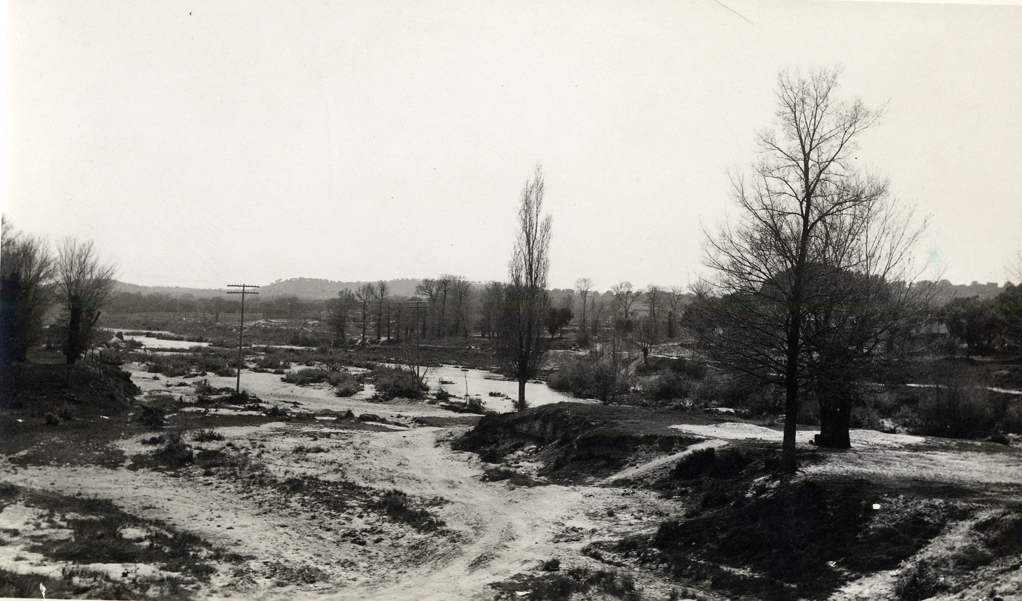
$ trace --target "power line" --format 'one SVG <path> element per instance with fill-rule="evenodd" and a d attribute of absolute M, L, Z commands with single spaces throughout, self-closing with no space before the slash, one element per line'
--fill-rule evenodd
<path fill-rule="evenodd" d="M 228 291 L 227 294 L 241 294 L 241 313 L 239 327 L 239 335 L 238 358 L 236 376 L 236 395 L 240 395 L 240 375 L 243 363 L 242 362 L 243 358 L 242 351 L 244 323 L 244 302 L 246 294 L 258 295 L 258 292 L 251 291 L 248 289 L 255 289 L 260 287 L 253 285 L 242 284 L 240 285 L 226 285 L 230 288 L 239 288 L 242 290 L 236 291 Z"/>

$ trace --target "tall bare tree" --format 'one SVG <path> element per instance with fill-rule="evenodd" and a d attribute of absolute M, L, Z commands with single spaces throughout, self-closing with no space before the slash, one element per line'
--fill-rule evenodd
<path fill-rule="evenodd" d="M 677 286 L 673 286 L 665 293 L 665 303 L 667 310 L 667 338 L 672 340 L 675 336 L 675 322 L 679 315 L 680 310 L 685 297 L 685 292 L 683 288 Z"/>
<path fill-rule="evenodd" d="M 543 321 L 549 302 L 546 286 L 549 263 L 548 253 L 551 231 L 551 216 L 542 216 L 542 204 L 544 196 L 544 180 L 541 168 L 537 166 L 534 177 L 526 183 L 522 190 L 518 215 L 519 228 L 512 258 L 509 265 L 509 281 L 504 290 L 504 308 L 501 321 L 499 351 L 509 370 L 518 381 L 519 389 L 516 409 L 521 411 L 527 408 L 525 389 L 526 383 L 538 370 L 544 352 Z"/>
<path fill-rule="evenodd" d="M 387 282 L 380 280 L 373 290 L 373 293 L 377 309 L 377 339 L 383 340 L 384 309 L 389 293 L 389 286 Z M 388 334 L 389 332 L 389 323 L 388 325 Z"/>
<path fill-rule="evenodd" d="M 471 283 L 463 276 L 450 276 L 449 292 L 452 302 L 452 332 L 463 337 L 467 338 L 469 334 L 468 326 L 472 294 Z"/>
<path fill-rule="evenodd" d="M 892 283 L 907 278 L 908 251 L 921 232 L 889 199 L 887 181 L 858 173 L 852 165 L 859 135 L 875 125 L 881 113 L 867 109 L 859 99 L 847 103 L 836 96 L 839 71 L 823 69 L 808 73 L 783 71 L 778 78 L 777 127 L 758 134 L 760 154 L 751 178 L 732 177 L 734 199 L 742 214 L 736 225 L 724 225 L 716 236 L 709 236 L 707 265 L 716 271 L 716 301 L 702 304 L 701 339 L 714 357 L 723 364 L 783 387 L 785 394 L 785 417 L 780 470 L 791 474 L 796 470 L 795 433 L 801 390 L 827 379 L 813 353 L 843 355 L 839 350 L 855 347 L 860 358 L 889 336 L 896 323 L 877 317 L 869 328 L 860 328 L 853 309 L 880 306 L 894 317 L 899 311 L 889 311 L 909 301 L 911 287 Z M 858 330 L 852 338 L 846 328 Z"/>
<path fill-rule="evenodd" d="M 648 308 L 648 315 L 651 321 L 650 326 L 652 331 L 652 335 L 656 337 L 658 333 L 659 310 L 661 309 L 665 299 L 665 290 L 654 284 L 650 284 L 646 289 L 644 293 Z"/>
<path fill-rule="evenodd" d="M 587 320 L 586 316 L 587 310 L 587 304 L 589 296 L 592 290 L 592 282 L 590 278 L 579 278 L 575 283 L 575 290 L 581 300 L 582 311 L 578 339 L 579 343 L 584 345 L 588 342 L 589 336 Z"/>
<path fill-rule="evenodd" d="M 371 283 L 366 283 L 359 287 L 353 294 L 361 316 L 361 336 L 360 343 L 365 344 L 367 340 L 367 330 L 370 319 L 370 308 L 375 298 L 376 292 L 375 286 Z"/>
<path fill-rule="evenodd" d="M 631 309 L 637 298 L 637 294 L 633 289 L 631 282 L 624 281 L 610 287 L 615 302 L 618 308 L 622 320 L 627 321 L 631 319 Z"/>
<path fill-rule="evenodd" d="M 92 241 L 82 242 L 66 236 L 58 244 L 55 264 L 56 284 L 60 300 L 67 312 L 67 338 L 64 350 L 68 367 L 72 366 L 88 348 L 92 332 L 100 314 L 100 309 L 108 300 L 113 289 L 115 269 L 112 264 L 101 261 Z"/>
<path fill-rule="evenodd" d="M 427 336 L 427 322 L 437 323 L 435 316 L 439 314 L 439 308 L 440 286 L 439 280 L 433 279 L 423 279 L 416 287 L 416 294 L 424 298 L 426 305 L 424 308 L 422 327 L 422 337 Z"/>
<path fill-rule="evenodd" d="M 6 364 L 13 360 L 24 361 L 29 347 L 38 340 L 42 330 L 42 316 L 50 296 L 50 281 L 54 275 L 53 260 L 48 243 L 43 238 L 27 235 L 17 230 L 4 217 L 0 234 L 0 305 L 0 364 Z"/>

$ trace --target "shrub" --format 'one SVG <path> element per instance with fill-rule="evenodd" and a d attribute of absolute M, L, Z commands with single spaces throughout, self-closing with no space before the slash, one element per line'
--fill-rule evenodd
<path fill-rule="evenodd" d="M 194 462 L 194 454 L 192 448 L 183 442 L 181 433 L 175 431 L 167 434 L 165 446 L 154 452 L 154 459 L 159 463 L 171 469 L 176 469 Z"/>
<path fill-rule="evenodd" d="M 136 420 L 142 425 L 153 430 L 160 429 L 165 425 L 164 415 L 162 410 L 153 407 L 143 406 Z"/>
<path fill-rule="evenodd" d="M 192 439 L 195 442 L 205 442 L 222 441 L 226 438 L 221 434 L 212 429 L 207 429 L 201 430 L 193 434 Z"/>
<path fill-rule="evenodd" d="M 413 399 L 421 398 L 427 388 L 421 384 L 415 374 L 408 370 L 383 366 L 377 366 L 371 372 L 375 384 L 377 397 L 382 400 L 389 400 L 397 397 Z"/>
<path fill-rule="evenodd" d="M 646 390 L 647 396 L 654 400 L 666 401 L 687 398 L 693 390 L 694 386 L 691 380 L 686 376 L 672 370 L 672 371 L 654 376 L 647 386 Z"/>
<path fill-rule="evenodd" d="M 706 377 L 708 369 L 706 363 L 699 361 L 690 359 L 678 358 L 670 363 L 671 371 L 684 376 L 691 380 L 701 380 Z"/>
<path fill-rule="evenodd" d="M 281 381 L 301 386 L 326 382 L 329 372 L 325 370 L 317 368 L 304 368 L 296 371 L 288 372 L 285 376 L 281 378 Z"/>
<path fill-rule="evenodd" d="M 917 408 L 917 433 L 925 435 L 959 438 L 977 438 L 989 435 L 995 429 L 996 419 L 988 392 L 983 388 L 966 385 L 959 379 L 949 385 L 926 389 Z"/>
<path fill-rule="evenodd" d="M 347 371 L 335 371 L 330 373 L 327 380 L 331 386 L 333 386 L 335 395 L 339 397 L 350 397 L 363 389 L 363 384 L 359 378 Z"/>
<path fill-rule="evenodd" d="M 610 361 L 603 358 L 600 353 L 592 352 L 578 356 L 548 378 L 548 387 L 563 392 L 567 392 L 578 398 L 595 398 L 605 403 L 628 391 L 627 382 L 616 373 L 614 367 Z"/>
<path fill-rule="evenodd" d="M 384 492 L 383 496 L 379 499 L 370 503 L 369 508 L 377 510 L 381 510 L 394 521 L 406 523 L 421 532 L 428 532 L 435 531 L 445 525 L 443 521 L 436 518 L 424 509 L 414 509 L 409 506 L 409 497 L 403 492 L 395 489 Z"/>
<path fill-rule="evenodd" d="M 128 354 L 119 349 L 111 348 L 104 348 L 100 350 L 98 357 L 99 363 L 117 366 L 124 364 L 128 359 Z"/>

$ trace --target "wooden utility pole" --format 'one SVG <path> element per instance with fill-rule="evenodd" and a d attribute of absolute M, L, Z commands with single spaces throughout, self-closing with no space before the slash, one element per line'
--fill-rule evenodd
<path fill-rule="evenodd" d="M 258 295 L 258 292 L 251 291 L 250 289 L 255 289 L 260 287 L 258 286 L 242 284 L 240 285 L 227 285 L 227 287 L 234 288 L 239 288 L 242 290 L 234 291 L 228 291 L 227 294 L 241 294 L 241 314 L 239 326 L 239 335 L 238 358 L 236 373 L 236 394 L 240 394 L 240 374 L 242 367 L 243 356 L 242 352 L 244 321 L 244 302 L 246 294 Z"/>

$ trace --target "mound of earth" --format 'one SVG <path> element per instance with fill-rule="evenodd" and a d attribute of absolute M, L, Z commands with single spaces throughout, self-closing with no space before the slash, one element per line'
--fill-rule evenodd
<path fill-rule="evenodd" d="M 0 408 L 11 409 L 26 409 L 37 412 L 58 409 L 64 404 L 70 405 L 77 411 L 108 414 L 124 411 L 141 391 L 132 381 L 130 374 L 112 365 L 88 363 L 80 363 L 70 367 L 64 365 L 48 363 L 16 363 L 0 369 Z"/>
<path fill-rule="evenodd" d="M 491 463 L 500 463 L 510 456 L 528 456 L 530 461 L 542 463 L 539 474 L 558 482 L 577 482 L 606 477 L 616 472 L 627 463 L 644 454 L 655 455 L 686 447 L 697 439 L 667 427 L 678 417 L 675 413 L 635 407 L 566 403 L 557 403 L 528 409 L 519 413 L 485 415 L 474 428 L 452 443 L 454 450 L 477 452 L 482 460 Z"/>

